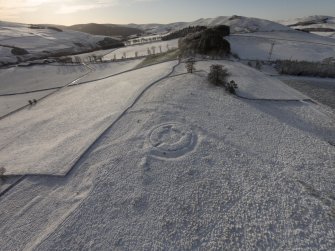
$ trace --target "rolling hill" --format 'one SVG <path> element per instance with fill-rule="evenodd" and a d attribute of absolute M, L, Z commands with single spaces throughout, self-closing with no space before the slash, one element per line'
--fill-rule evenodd
<path fill-rule="evenodd" d="M 68 25 L 67 29 L 83 32 L 88 33 L 93 35 L 114 36 L 128 36 L 142 33 L 142 30 L 137 28 L 128 27 L 119 25 L 111 24 L 102 24 L 90 23 L 88 24 L 81 24 L 69 26 Z"/>
<path fill-rule="evenodd" d="M 168 24 L 151 24 L 137 25 L 131 24 L 127 26 L 131 27 L 135 27 L 143 30 L 150 33 L 164 33 L 177 30 L 182 29 L 189 26 L 206 26 L 227 25 L 231 27 L 231 33 L 243 33 L 261 31 L 284 31 L 291 30 L 290 28 L 284 25 L 270 21 L 262 19 L 254 18 L 239 16 L 233 15 L 235 16 L 221 16 L 214 18 L 202 18 L 192 22 L 179 22 Z"/>
<path fill-rule="evenodd" d="M 335 17 L 329 16 L 317 15 L 313 15 L 315 16 L 309 16 L 305 17 L 279 21 L 278 22 L 289 27 L 307 32 L 317 33 L 316 34 L 330 37 L 335 38 Z"/>
<path fill-rule="evenodd" d="M 4 65 L 28 60 L 46 58 L 52 56 L 60 56 L 91 51 L 94 50 L 118 47 L 123 46 L 121 42 L 115 39 L 92 35 L 82 32 L 60 29 L 59 27 L 39 25 L 33 25 L 5 22 L 0 21 L 0 65 Z"/>

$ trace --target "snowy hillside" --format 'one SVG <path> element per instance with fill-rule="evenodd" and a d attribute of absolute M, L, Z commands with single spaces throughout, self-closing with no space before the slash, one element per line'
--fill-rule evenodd
<path fill-rule="evenodd" d="M 173 40 L 156 42 L 147 44 L 142 44 L 129 46 L 115 50 L 110 53 L 105 55 L 104 58 L 106 60 L 120 59 L 125 58 L 130 58 L 147 56 L 151 54 L 161 53 L 169 51 L 169 50 L 178 48 L 178 38 Z"/>
<path fill-rule="evenodd" d="M 335 56 L 335 41 L 331 38 L 324 37 L 313 34 L 291 30 L 293 31 L 258 32 L 246 34 L 233 34 L 227 38 L 231 45 L 232 52 L 238 55 L 241 59 L 258 60 L 282 60 L 317 61 L 322 61 L 327 58 Z"/>
<path fill-rule="evenodd" d="M 316 16 L 311 16 L 300 18 L 285 20 L 277 21 L 280 23 L 284 25 L 286 25 L 293 28 L 315 33 L 319 35 L 335 38 L 335 17 L 330 16 L 314 15 Z"/>
<path fill-rule="evenodd" d="M 100 48 L 101 47 L 97 44 L 106 37 L 100 36 L 95 36 L 80 32 L 66 30 L 64 31 L 53 28 L 47 27 L 33 26 L 25 24 L 2 22 L 0 20 L 0 64 L 12 63 L 29 59 L 41 58 L 54 55 L 66 55 L 66 54 L 82 52 Z M 17 52 L 13 51 L 14 48 L 19 48 Z"/>
<path fill-rule="evenodd" d="M 243 33 L 261 31 L 286 31 L 291 29 L 283 25 L 270 21 L 262 19 L 254 18 L 239 16 L 233 16 L 229 17 L 221 16 L 214 18 L 204 18 L 191 22 L 185 22 L 173 23 L 165 25 L 160 24 L 142 25 L 129 25 L 132 27 L 137 27 L 147 31 L 147 32 L 160 33 L 168 32 L 177 30 L 182 29 L 189 26 L 206 26 L 227 25 L 231 27 L 231 33 Z"/>
<path fill-rule="evenodd" d="M 0 211 L 0 250 L 221 250 L 223 246 L 228 250 L 333 250 L 335 232 L 334 173 L 335 141 L 334 116 L 327 108 L 313 102 L 281 82 L 237 62 L 207 60 L 196 63 L 196 74 L 186 74 L 185 65 L 175 61 L 148 67 L 84 85 L 67 88 L 35 105 L 0 121 L 0 162 L 5 174 L 24 174 L 1 196 Z M 223 64 L 240 86 L 238 92 L 243 98 L 227 94 L 223 89 L 209 84 L 206 72 L 212 64 Z"/>

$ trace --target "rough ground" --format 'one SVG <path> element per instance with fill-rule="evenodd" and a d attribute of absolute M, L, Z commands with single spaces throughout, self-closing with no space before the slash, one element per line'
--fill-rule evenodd
<path fill-rule="evenodd" d="M 0 235 L 0 250 L 32 249 L 41 250 L 221 250 L 335 250 L 335 171 L 334 167 L 335 147 L 330 143 L 335 141 L 334 116 L 330 111 L 311 103 L 283 101 L 276 102 L 244 100 L 228 95 L 222 89 L 208 85 L 204 72 L 191 75 L 180 75 L 163 81 L 153 87 L 111 128 L 99 140 L 66 177 L 38 176 L 28 176 L 13 189 L 0 198 Z M 182 66 L 175 72 L 182 72 Z"/>

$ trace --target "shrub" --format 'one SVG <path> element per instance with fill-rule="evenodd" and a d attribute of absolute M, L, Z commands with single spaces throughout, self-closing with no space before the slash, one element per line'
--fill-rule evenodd
<path fill-rule="evenodd" d="M 234 94 L 237 92 L 235 91 L 238 87 L 234 80 L 231 81 L 225 84 L 225 87 L 226 91 L 230 92 L 230 93 Z"/>
<path fill-rule="evenodd" d="M 257 70 L 261 70 L 262 66 L 261 62 L 257 60 L 256 63 L 255 67 Z"/>
<path fill-rule="evenodd" d="M 229 75 L 228 71 L 225 69 L 224 69 L 222 65 L 211 65 L 210 69 L 210 73 L 208 74 L 208 78 L 209 82 L 217 86 L 222 86 L 226 89 L 225 90 L 233 94 L 237 93 L 236 92 L 235 90 L 238 88 L 237 85 L 234 80 L 227 82 L 227 78 Z"/>
<path fill-rule="evenodd" d="M 210 66 L 210 73 L 208 74 L 208 78 L 209 82 L 213 84 L 218 86 L 222 85 L 224 86 L 226 82 L 226 80 L 229 75 L 227 70 L 222 67 L 224 66 L 215 64 Z"/>

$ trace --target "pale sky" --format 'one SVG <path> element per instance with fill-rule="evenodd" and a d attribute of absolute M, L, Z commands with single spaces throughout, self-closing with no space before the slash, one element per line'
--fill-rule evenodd
<path fill-rule="evenodd" d="M 69 25 L 83 23 L 111 23 L 120 24 L 137 23 L 141 24 L 146 23 L 168 23 L 182 21 L 193 21 L 200 18 L 206 18 L 210 17 L 238 15 L 276 20 L 313 15 L 326 15 L 335 16 L 335 0 L 0 0 L 0 20 L 5 21 L 28 23 L 41 23 Z"/>

